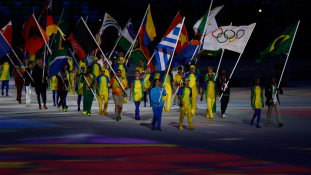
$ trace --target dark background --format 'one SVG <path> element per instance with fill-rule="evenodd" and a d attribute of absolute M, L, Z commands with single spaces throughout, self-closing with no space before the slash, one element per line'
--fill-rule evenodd
<path fill-rule="evenodd" d="M 253 79 L 254 73 L 254 69 L 246 69 L 251 67 L 256 68 L 257 72 L 265 79 L 275 72 L 276 67 L 282 68 L 285 61 L 284 55 L 278 56 L 272 59 L 273 64 L 254 64 L 251 62 L 259 52 L 266 48 L 270 42 L 279 36 L 288 27 L 299 20 L 301 21 L 292 50 L 287 68 L 291 69 L 288 81 L 300 81 L 298 85 L 294 83 L 290 86 L 301 86 L 309 85 L 310 63 L 310 58 L 308 53 L 310 46 L 310 41 L 306 35 L 310 29 L 307 19 L 310 17 L 310 1 L 295 0 L 214 0 L 212 7 L 224 5 L 224 8 L 216 15 L 216 20 L 219 26 L 229 25 L 232 21 L 232 25 L 248 25 L 252 23 L 257 23 L 257 24 L 247 46 L 236 71 L 240 71 L 240 68 L 246 68 L 243 73 L 234 75 L 238 80 L 236 86 L 243 86 L 249 83 L 242 83 L 245 79 Z M 144 14 L 149 3 L 150 4 L 152 16 L 155 24 L 157 36 L 153 42 L 148 46 L 150 53 L 160 41 L 178 11 L 186 17 L 185 23 L 190 41 L 194 37 L 194 32 L 192 28 L 196 21 L 206 13 L 210 4 L 209 0 L 145 0 L 123 0 L 103 1 L 91 0 L 87 1 L 71 0 L 53 0 L 53 6 L 52 11 L 57 21 L 63 8 L 65 8 L 65 15 L 71 26 L 74 27 L 81 15 L 84 19 L 88 16 L 88 25 L 94 35 L 99 29 L 105 13 L 107 13 L 117 20 L 122 29 L 130 17 L 136 30 L 138 30 Z M 9 20 L 12 20 L 13 26 L 13 47 L 25 42 L 21 37 L 21 29 L 23 24 L 31 12 L 35 7 L 37 19 L 46 1 L 22 0 L 14 0 L 12 1 L 0 1 L 0 23 L 2 28 Z M 104 31 L 102 48 L 105 53 L 109 52 L 113 48 L 115 40 L 117 39 L 117 30 L 113 27 L 109 27 Z M 210 57 L 206 57 L 199 61 L 198 67 L 201 71 L 200 78 L 207 72 L 205 64 L 217 66 L 220 55 L 216 58 Z M 227 50 L 224 55 L 224 65 L 226 65 L 226 60 L 233 60 L 226 68 L 231 70 L 239 54 Z M 271 71 L 264 71 L 267 73 L 262 73 L 265 69 L 260 72 L 257 67 L 264 67 Z M 42 20 L 40 25 L 44 28 L 46 20 Z M 122 51 L 118 46 L 115 50 Z M 295 67 L 289 63 L 295 63 Z M 262 10 L 261 14 L 258 9 Z"/>

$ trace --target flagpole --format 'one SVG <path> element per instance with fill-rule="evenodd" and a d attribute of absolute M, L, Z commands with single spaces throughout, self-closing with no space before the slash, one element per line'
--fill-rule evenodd
<path fill-rule="evenodd" d="M 42 32 L 40 28 L 41 28 L 38 23 L 36 19 L 35 18 L 34 13 L 33 16 L 37 25 L 37 27 L 38 27 L 40 32 L 47 47 L 50 54 L 52 54 L 52 53 L 48 45 L 46 39 L 45 41 L 45 37 L 44 37 Z"/>
<path fill-rule="evenodd" d="M 115 49 L 119 41 L 123 35 L 127 26 L 131 19 L 132 18 L 130 18 L 122 32 L 120 37 L 118 39 L 115 45 L 108 58 L 109 60 L 111 57 L 111 56 Z"/>
<path fill-rule="evenodd" d="M 63 83 L 64 83 L 65 88 L 67 89 L 67 87 L 62 76 L 60 70 L 59 73 Z"/>
<path fill-rule="evenodd" d="M 97 39 L 100 39 L 102 35 L 102 34 L 101 30 L 104 30 L 103 26 L 104 25 L 107 14 L 106 12 L 104 16 L 103 23 L 102 23 L 99 33 L 100 31 L 100 35 L 96 38 L 96 42 L 97 44 Z M 97 54 L 97 50 L 99 49 L 94 50 L 96 51 L 95 54 L 96 55 Z M 102 29 L 102 28 L 103 28 L 103 29 Z"/>
<path fill-rule="evenodd" d="M 244 45 L 244 47 L 241 53 L 240 54 L 238 59 L 231 73 L 228 81 L 225 85 L 225 87 L 223 91 L 225 91 L 228 85 L 233 74 L 240 59 L 242 54 L 243 54 L 244 51 L 247 43 L 248 43 L 250 37 L 256 25 L 256 22 L 255 25 L 254 25 L 252 30 L 249 35 L 247 41 Z M 219 99 L 220 101 L 223 95 L 223 92 Z"/>
<path fill-rule="evenodd" d="M 108 64 L 115 76 L 115 77 L 125 93 L 126 94 L 127 94 L 125 89 L 120 81 L 117 77 L 115 72 L 110 64 L 108 60 L 104 54 L 102 50 L 99 46 L 99 45 L 96 41 L 94 37 L 91 33 L 91 32 L 87 26 L 84 20 L 83 19 L 82 17 L 81 19 L 85 25 L 88 30 L 94 41 L 97 45 L 99 49 L 104 57 Z"/>
<path fill-rule="evenodd" d="M 43 73 L 43 78 L 44 76 L 45 70 L 46 64 L 45 64 L 46 50 L 46 46 L 44 46 L 44 57 L 43 66 L 44 64 Z M 42 83 L 44 83 L 44 79 L 42 79 Z M 39 29 L 40 31 L 40 28 Z"/>
<path fill-rule="evenodd" d="M 216 72 L 214 80 L 215 81 L 217 77 L 219 69 L 223 56 L 225 49 L 222 49 L 222 53 L 220 59 Z"/>
<path fill-rule="evenodd" d="M 80 66 L 77 61 L 73 53 L 70 49 L 69 47 L 68 49 L 76 63 L 77 64 L 81 74 L 82 73 L 83 73 Z M 93 94 L 96 100 L 97 102 L 98 100 L 94 92 L 89 83 L 84 75 L 83 76 L 85 80 L 85 81 Z M 79 83 L 78 81 L 77 83 Z"/>
<path fill-rule="evenodd" d="M 31 79 L 33 81 L 34 81 L 32 77 L 29 72 L 28 72 L 26 68 L 21 61 L 15 52 L 12 47 L 8 42 L 1 32 L 0 33 L 6 42 L 10 47 L 12 51 L 17 58 L 18 60 L 21 64 L 21 66 L 23 66 L 25 70 Z"/>
<path fill-rule="evenodd" d="M 293 37 L 293 39 L 288 53 L 287 56 L 284 66 L 282 71 L 281 76 L 279 80 L 277 88 L 279 88 L 281 83 L 282 78 L 287 64 L 288 60 L 292 47 L 297 31 L 300 23 L 300 20 L 299 20 L 296 28 L 295 33 Z M 278 92 L 277 90 L 272 100 L 272 102 L 276 103 L 274 102 L 275 100 L 273 99 L 276 99 Z"/>
<path fill-rule="evenodd" d="M 61 19 L 64 12 L 64 8 L 63 8 L 62 12 L 58 21 L 57 26 L 59 24 L 60 20 Z M 55 38 L 55 34 L 54 34 L 52 39 L 50 47 L 51 47 Z"/>
<path fill-rule="evenodd" d="M 6 54 L 9 59 L 14 67 L 17 71 L 19 74 L 23 79 L 25 82 L 25 80 L 18 69 L 17 69 L 15 64 L 14 63 L 11 59 L 9 55 L 7 54 Z"/>
<path fill-rule="evenodd" d="M 160 102 L 162 96 L 163 90 L 165 87 L 165 85 L 168 74 L 170 71 L 171 64 L 173 59 L 174 55 L 178 42 L 177 42 L 174 48 L 173 53 L 171 57 L 169 66 L 167 71 L 166 76 L 164 80 L 164 85 L 161 91 L 161 95 L 160 95 L 158 103 L 159 102 Z M 182 31 L 182 28 L 184 24 L 185 16 L 182 21 L 181 29 L 180 30 L 177 38 L 179 39 L 181 31 Z"/>
<path fill-rule="evenodd" d="M 143 23 L 145 19 L 145 18 L 150 6 L 150 4 L 149 4 L 146 11 L 143 19 L 140 26 L 137 34 L 131 45 L 130 49 L 128 50 L 124 58 L 126 58 L 126 57 L 129 52 L 129 51 L 133 49 L 134 43 L 135 43 L 141 29 Z M 129 60 L 127 60 L 126 65 L 128 61 Z"/>

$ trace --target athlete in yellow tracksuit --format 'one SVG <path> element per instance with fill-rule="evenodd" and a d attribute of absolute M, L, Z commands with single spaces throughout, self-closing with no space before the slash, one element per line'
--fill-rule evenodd
<path fill-rule="evenodd" d="M 72 57 L 71 59 L 68 59 L 69 68 L 70 74 L 70 80 L 69 78 L 70 83 L 69 84 L 71 85 L 70 92 L 72 94 L 76 94 L 74 93 L 74 89 L 73 85 L 74 87 L 75 76 L 74 65 Z"/>
<path fill-rule="evenodd" d="M 164 105 L 163 106 L 163 111 L 170 112 L 172 112 L 169 109 L 170 107 L 172 95 L 173 89 L 172 90 L 173 84 L 173 77 L 172 73 L 169 72 L 167 76 L 167 79 L 166 76 L 167 72 L 168 72 L 168 68 L 166 68 L 165 73 L 166 74 L 161 74 L 160 79 L 159 77 L 160 83 L 161 85 L 162 83 L 162 87 L 164 87 L 166 91 L 166 93 L 167 95 L 163 97 L 163 104 L 164 104 L 167 99 L 166 110 Z M 166 79 L 166 80 L 165 82 L 165 77 Z"/>
<path fill-rule="evenodd" d="M 195 114 L 196 108 L 196 99 L 198 94 L 200 94 L 199 77 L 198 75 L 194 73 L 195 71 L 195 67 L 196 66 L 192 65 L 190 67 L 190 73 L 185 75 L 185 78 L 189 78 L 190 82 L 189 81 L 189 86 L 192 90 L 192 108 L 191 110 L 192 116 L 196 116 L 196 112 Z"/>
<path fill-rule="evenodd" d="M 213 73 L 209 73 L 208 76 L 209 79 L 204 84 L 202 88 L 201 101 L 203 100 L 203 96 L 205 91 L 205 95 L 207 104 L 206 117 L 212 119 L 213 119 L 213 113 L 217 112 L 216 111 L 216 97 L 217 97 L 219 93 L 218 92 L 218 87 L 215 81 L 213 81 Z"/>
<path fill-rule="evenodd" d="M 183 76 L 182 73 L 182 67 L 180 67 L 178 68 L 178 72 L 174 77 L 174 91 L 175 91 L 174 93 L 179 90 L 180 87 L 182 87 L 182 82 L 181 84 Z M 173 105 L 177 105 L 179 103 L 178 98 L 178 96 L 175 96 L 173 100 Z"/>
<path fill-rule="evenodd" d="M 184 80 L 185 85 L 179 89 L 178 93 L 177 93 L 180 103 L 181 110 L 179 124 L 179 130 L 183 130 L 183 120 L 186 113 L 187 113 L 188 118 L 189 128 L 190 131 L 194 129 L 192 121 L 191 110 L 192 109 L 191 106 L 192 90 L 189 86 L 189 82 L 190 82 L 189 78 L 185 78 L 185 82 Z"/>
<path fill-rule="evenodd" d="M 96 83 L 97 94 L 99 105 L 99 107 L 100 115 L 106 114 L 105 115 L 109 114 L 105 111 L 107 111 L 108 103 L 108 97 L 109 93 L 108 92 L 108 85 L 110 80 L 109 79 L 105 74 L 105 68 L 102 68 L 101 71 L 101 75 L 99 75 L 96 79 L 97 85 Z M 104 100 L 104 108 L 102 111 L 102 104 Z"/>

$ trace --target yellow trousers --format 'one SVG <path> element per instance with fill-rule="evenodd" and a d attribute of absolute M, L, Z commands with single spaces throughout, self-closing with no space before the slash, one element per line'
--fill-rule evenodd
<path fill-rule="evenodd" d="M 215 98 L 209 98 L 209 97 L 205 100 L 207 100 L 207 104 L 206 117 L 212 119 L 213 119 L 213 114 L 212 110 L 215 102 Z"/>
<path fill-rule="evenodd" d="M 70 79 L 72 86 L 70 90 L 71 94 L 75 94 L 74 91 L 74 82 L 75 78 L 74 73 L 75 72 L 70 73 L 70 77 L 71 81 Z"/>
<path fill-rule="evenodd" d="M 192 91 L 192 106 L 191 113 L 192 111 L 192 116 L 196 116 L 195 110 L 196 112 L 196 105 L 197 107 L 196 102 L 198 93 L 194 91 Z"/>
<path fill-rule="evenodd" d="M 188 121 L 190 129 L 193 128 L 192 118 L 191 111 L 191 107 L 189 106 L 187 107 L 181 107 L 181 110 L 179 123 L 179 127 L 182 127 L 183 123 L 183 120 L 186 113 L 187 113 L 188 119 Z"/>
<path fill-rule="evenodd" d="M 104 115 L 102 114 L 105 113 L 107 111 L 108 103 L 108 93 L 104 95 L 97 95 L 99 104 L 99 109 L 100 115 Z M 102 104 L 104 100 L 104 108 L 102 111 Z"/>
<path fill-rule="evenodd" d="M 166 85 L 165 88 L 166 92 L 166 96 L 163 96 L 162 99 L 164 105 L 166 100 L 167 100 L 166 107 L 166 111 L 170 111 L 169 110 L 171 102 L 172 94 L 172 90 L 171 86 L 167 87 L 169 85 Z M 164 111 L 164 107 L 163 105 L 163 109 Z"/>

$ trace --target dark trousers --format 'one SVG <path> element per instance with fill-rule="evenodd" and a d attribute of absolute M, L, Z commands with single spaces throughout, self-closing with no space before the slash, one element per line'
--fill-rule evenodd
<path fill-rule="evenodd" d="M 227 108 L 227 106 L 229 102 L 230 96 L 223 96 L 221 100 L 221 113 L 222 115 L 226 113 L 225 112 Z"/>
<path fill-rule="evenodd" d="M 24 83 L 24 80 L 22 79 L 15 79 L 15 83 L 17 90 L 17 96 L 16 100 L 20 102 L 21 100 L 22 95 L 22 91 Z"/>
<path fill-rule="evenodd" d="M 37 98 L 39 106 L 41 106 L 40 95 L 41 94 L 44 105 L 45 107 L 46 103 L 46 85 L 42 83 L 43 84 L 39 84 L 35 86 L 35 90 L 37 95 Z"/>
<path fill-rule="evenodd" d="M 66 97 L 66 91 L 60 91 L 59 89 L 59 94 L 60 100 L 58 104 L 59 107 L 61 105 L 64 110 L 66 102 L 65 95 Z"/>

